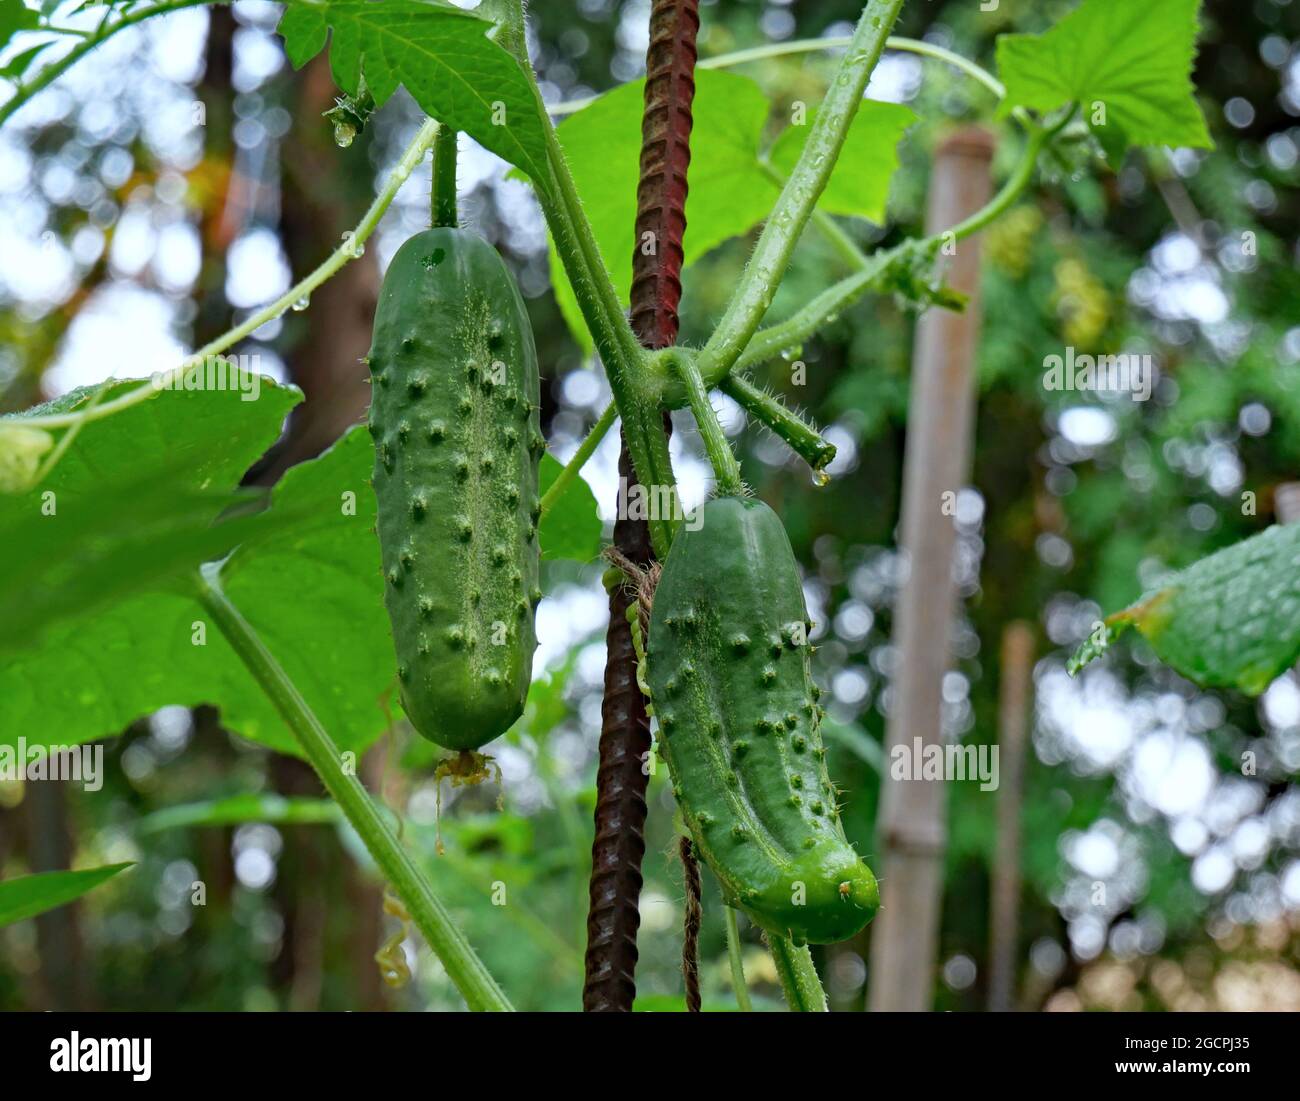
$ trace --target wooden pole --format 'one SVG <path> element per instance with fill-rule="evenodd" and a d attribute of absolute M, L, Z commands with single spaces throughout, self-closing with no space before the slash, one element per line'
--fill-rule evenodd
<path fill-rule="evenodd" d="M 918 323 L 903 473 L 902 548 L 911 567 L 895 609 L 895 640 L 900 660 L 887 729 L 890 765 L 897 749 L 910 754 L 917 738 L 923 747 L 940 743 L 941 682 L 950 665 L 949 634 L 957 599 L 952 573 L 955 530 L 951 504 L 970 476 L 974 407 L 974 367 L 980 326 L 979 293 L 980 244 L 978 235 L 951 246 L 948 283 L 971 299 L 964 314 L 931 308 Z M 931 1008 L 946 841 L 946 799 L 942 781 L 894 780 L 887 769 L 883 782 L 878 832 L 881 855 L 882 906 L 872 933 L 869 1007 L 874 1011 L 922 1011 Z M 982 128 L 967 127 L 945 140 L 936 152 L 927 215 L 927 232 L 939 232 L 962 221 L 989 201 L 993 138 Z"/>
<path fill-rule="evenodd" d="M 1006 624 L 1001 642 L 999 696 L 999 774 L 997 839 L 994 860 L 990 920 L 990 970 L 988 990 L 988 1010 L 1003 1013 L 1014 1008 L 1021 876 L 1021 837 L 1020 822 L 1023 799 L 1024 762 L 1031 701 L 1035 640 L 1033 627 L 1021 619 Z"/>

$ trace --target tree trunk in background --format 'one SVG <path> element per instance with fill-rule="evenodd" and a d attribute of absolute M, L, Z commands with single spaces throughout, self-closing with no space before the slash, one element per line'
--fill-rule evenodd
<path fill-rule="evenodd" d="M 1010 1011 L 1015 1005 L 1021 876 L 1021 821 L 1025 751 L 1031 703 L 1035 640 L 1033 627 L 1024 620 L 1009 622 L 1003 630 L 1000 659 L 999 708 L 999 742 L 1000 746 L 997 845 L 994 857 L 990 921 L 990 972 L 988 988 L 988 1009 L 995 1012 Z"/>
<path fill-rule="evenodd" d="M 365 416 L 370 401 L 368 372 L 360 362 L 368 353 L 380 279 L 372 243 L 364 257 L 351 261 L 313 294 L 308 311 L 286 315 L 286 326 L 306 326 L 287 356 L 292 381 L 304 391 L 305 401 L 292 412 L 288 433 L 256 467 L 255 481 L 271 484 L 290 466 L 318 455 Z M 281 239 L 293 278 L 299 278 L 321 262 L 359 218 L 365 206 L 349 201 L 354 189 L 345 184 L 345 175 L 352 170 L 363 170 L 368 182 L 371 168 L 361 141 L 344 154 L 332 141 L 332 129 L 321 114 L 334 103 L 335 86 L 323 54 L 307 65 L 295 84 L 294 124 L 281 146 Z"/>
<path fill-rule="evenodd" d="M 1274 495 L 1276 519 L 1280 524 L 1288 524 L 1300 522 L 1300 482 L 1281 483 L 1276 487 Z"/>
<path fill-rule="evenodd" d="M 969 480 L 975 395 L 974 369 L 979 332 L 979 236 L 958 243 L 947 277 L 951 287 L 971 297 L 966 311 L 960 314 L 936 308 L 925 313 L 918 325 L 905 450 L 901 523 L 902 547 L 911 566 L 894 614 L 898 662 L 887 732 L 890 764 L 897 746 L 911 754 L 915 739 L 925 746 L 941 744 L 941 685 L 950 661 L 949 636 L 957 599 L 952 573 L 955 530 L 951 509 L 943 509 L 946 493 L 956 494 Z M 872 933 L 869 1006 L 872 1010 L 923 1011 L 931 1006 L 946 844 L 946 790 L 942 781 L 893 780 L 887 768 L 883 781 L 878 827 L 882 905 Z M 990 194 L 991 135 L 980 128 L 965 128 L 949 138 L 937 149 L 930 187 L 926 232 L 938 232 L 956 224 L 985 204 Z"/>
<path fill-rule="evenodd" d="M 73 1011 L 93 1009 L 85 974 L 85 957 L 80 927 L 81 903 L 75 902 L 37 916 L 35 920 L 40 967 L 36 980 L 37 994 L 32 1007 L 43 1010 Z M 69 819 L 66 789 L 63 781 L 46 780 L 25 782 L 22 806 L 26 822 L 28 860 L 33 873 L 67 870 L 72 867 L 74 852 L 74 832 Z"/>

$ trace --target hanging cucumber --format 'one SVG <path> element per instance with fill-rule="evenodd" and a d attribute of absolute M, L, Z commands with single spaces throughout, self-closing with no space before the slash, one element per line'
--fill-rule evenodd
<path fill-rule="evenodd" d="M 704 505 L 697 530 L 683 529 L 675 540 L 655 592 L 648 639 L 647 677 L 660 729 L 660 741 L 681 810 L 701 853 L 720 881 L 726 902 L 744 910 L 761 927 L 797 942 L 829 943 L 851 937 L 871 919 L 879 903 L 876 878 L 848 843 L 840 823 L 819 730 L 821 711 L 810 673 L 807 614 L 794 555 L 781 522 L 772 510 L 757 500 L 724 495 Z"/>
<path fill-rule="evenodd" d="M 539 379 L 536 352 L 522 297 L 502 259 L 488 243 L 469 231 L 434 227 L 404 242 L 385 275 L 376 313 L 369 365 L 373 377 L 369 428 L 377 449 L 374 478 L 387 610 L 392 624 L 403 707 L 419 733 L 450 750 L 472 750 L 502 733 L 522 714 L 535 648 L 534 611 L 539 598 L 538 465 L 544 442 L 539 429 Z"/>

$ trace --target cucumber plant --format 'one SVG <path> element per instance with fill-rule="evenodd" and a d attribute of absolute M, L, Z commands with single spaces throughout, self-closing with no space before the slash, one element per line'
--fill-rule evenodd
<path fill-rule="evenodd" d="M 800 1007 L 815 1008 L 818 977 L 800 943 L 838 941 L 858 932 L 877 906 L 876 880 L 845 837 L 826 764 L 799 571 L 778 514 L 750 495 L 708 397 L 714 386 L 731 395 L 821 473 L 833 451 L 816 430 L 739 373 L 799 346 L 865 293 L 889 291 L 920 307 L 961 308 L 939 278 L 941 254 L 1010 210 L 1035 178 L 1040 156 L 1096 146 L 1111 162 L 1129 144 L 1202 146 L 1209 139 L 1187 82 L 1195 39 L 1194 3 L 1155 0 L 1134 17 L 1126 0 L 1088 0 L 1047 35 L 1007 37 L 998 46 L 1001 80 L 936 44 L 889 37 L 905 0 L 869 0 L 850 37 L 772 46 L 771 54 L 845 47 L 807 134 L 755 157 L 729 198 L 738 217 L 773 185 L 775 201 L 730 233 L 764 227 L 711 335 L 697 347 L 643 348 L 605 261 L 619 251 L 594 203 L 585 207 L 575 177 L 585 176 L 580 125 L 558 134 L 529 63 L 519 0 L 491 0 L 479 14 L 413 0 L 368 4 L 289 1 L 280 26 L 289 60 L 299 67 L 326 47 L 347 103 L 366 105 L 343 120 L 341 145 L 403 84 L 428 116 L 352 235 L 315 271 L 162 378 L 182 392 L 208 357 L 227 350 L 305 298 L 360 252 L 396 193 L 441 137 L 463 130 L 526 175 L 541 206 L 583 335 L 601 356 L 614 402 L 544 497 L 552 509 L 573 494 L 578 471 L 617 416 L 636 479 L 666 505 L 649 516 L 649 536 L 664 567 L 648 623 L 645 674 L 682 817 L 728 900 L 767 931 L 782 981 Z M 497 252 L 454 222 L 454 177 L 435 175 L 436 226 L 407 240 L 385 274 L 370 354 L 372 451 L 351 437 L 283 485 L 271 515 L 308 496 L 359 456 L 373 477 L 378 542 L 351 529 L 329 535 L 381 578 L 370 603 L 386 606 L 392 629 L 369 622 L 356 631 L 394 656 L 405 714 L 422 735 L 452 750 L 476 751 L 520 715 L 531 677 L 545 510 L 540 492 L 539 368 L 521 295 Z M 991 92 L 1026 136 L 1004 187 L 982 210 L 940 234 L 864 254 L 818 205 L 850 143 L 869 80 L 887 45 L 952 64 Z M 354 736 L 362 749 L 380 730 L 345 731 L 334 707 L 338 684 L 301 689 L 285 667 L 300 656 L 277 635 L 277 655 L 238 605 L 240 583 L 284 576 L 258 560 L 272 540 L 269 521 L 225 557 L 194 538 L 181 598 L 170 575 L 166 595 L 215 623 L 240 670 L 213 673 L 180 702 L 217 702 L 237 712 L 252 684 L 316 769 L 472 1009 L 507 1009 L 510 1005 L 345 760 L 337 739 Z M 86 474 L 105 441 L 167 437 L 135 431 L 147 409 L 187 408 L 155 386 L 120 384 L 24 413 L 0 427 L 0 473 L 15 505 L 3 528 L 21 537 L 43 485 L 60 485 L 60 468 Z M 811 227 L 827 235 L 855 269 L 779 323 L 760 328 L 802 234 Z M 689 406 L 716 477 L 716 496 L 701 507 L 699 529 L 681 525 L 663 415 Z M 18 91 L 0 107 L 0 123 L 105 39 L 152 14 L 195 4 L 180 1 L 109 13 L 63 57 L 29 73 L 40 48 L 10 64 Z M 1141 65 L 1102 65 L 1123 16 L 1126 50 L 1150 40 L 1157 80 Z M 136 715 L 178 700 L 144 678 L 128 701 Z M 1252 660 L 1250 678 L 1295 655 L 1291 635 L 1285 652 Z M 150 578 L 133 574 L 116 598 L 150 592 Z M 868 167 L 889 180 L 893 151 L 878 151 Z M 40 577 L 41 561 L 34 559 L 2 576 Z M 234 482 L 239 471 L 206 472 L 200 484 Z M 766 56 L 764 50 L 712 60 L 717 67 Z M 276 744 L 254 721 L 249 735 Z"/>

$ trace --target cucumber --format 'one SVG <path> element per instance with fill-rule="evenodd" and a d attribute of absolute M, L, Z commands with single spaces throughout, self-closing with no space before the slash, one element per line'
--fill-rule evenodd
<path fill-rule="evenodd" d="M 392 626 L 403 707 L 412 724 L 425 737 L 451 750 L 472 750 L 504 732 L 522 714 L 535 649 L 534 612 L 539 598 L 538 465 L 544 444 L 539 427 L 540 390 L 536 351 L 523 300 L 500 255 L 476 234 L 454 228 L 435 228 L 414 235 L 400 247 L 385 276 L 377 306 L 369 364 L 373 382 L 369 426 L 376 450 L 374 477 L 386 605 Z"/>
<path fill-rule="evenodd" d="M 674 792 L 697 847 L 721 883 L 724 898 L 765 929 L 799 943 L 829 943 L 851 937 L 871 919 L 880 902 L 875 877 L 847 841 L 839 818 L 819 729 L 822 712 L 810 671 L 807 613 L 794 554 L 779 518 L 763 502 L 739 497 L 721 497 L 704 504 L 697 530 L 683 529 L 673 543 L 655 593 L 647 643 L 646 676 L 659 726 L 660 750 L 670 770 Z"/>

